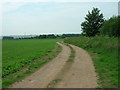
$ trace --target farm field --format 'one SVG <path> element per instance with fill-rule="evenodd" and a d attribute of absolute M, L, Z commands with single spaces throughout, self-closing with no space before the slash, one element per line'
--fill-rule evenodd
<path fill-rule="evenodd" d="M 60 39 L 26 39 L 24 40 L 3 40 L 2 45 L 2 65 L 3 63 L 2 67 L 3 67 L 2 73 L 3 83 L 3 87 L 5 87 L 16 81 L 16 78 L 24 76 L 24 74 L 30 73 L 31 71 L 31 69 L 40 67 L 42 65 L 46 62 L 50 60 L 54 57 L 60 52 L 60 47 L 55 43 L 58 41 L 60 41 Z M 42 60 L 38 62 L 37 63 L 38 59 L 37 61 L 38 58 Z M 47 57 L 50 53 L 52 53 L 51 55 Z M 27 69 L 25 72 L 26 67 Z M 47 56 L 46 57 L 46 58 L 43 57 Z M 18 72 L 23 72 L 21 73 Z M 15 74 L 16 73 L 18 74 Z M 17 76 L 14 76 L 15 75 Z"/>
<path fill-rule="evenodd" d="M 98 78 L 99 76 L 98 80 L 99 82 L 97 83 L 101 86 L 99 87 L 106 88 L 114 88 L 119 87 L 118 84 L 118 38 L 102 37 L 81 37 L 77 38 L 68 38 L 64 40 L 64 42 L 78 46 L 88 51 L 89 51 L 90 55 L 92 56 L 94 65 L 96 69 L 97 74 L 98 72 Z"/>

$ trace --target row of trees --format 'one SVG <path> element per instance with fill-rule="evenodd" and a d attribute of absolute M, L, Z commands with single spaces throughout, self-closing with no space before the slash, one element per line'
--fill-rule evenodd
<path fill-rule="evenodd" d="M 79 34 L 67 34 L 57 35 L 53 34 L 50 34 L 46 35 L 40 35 L 33 37 L 27 37 L 15 38 L 11 36 L 3 36 L 3 40 L 14 39 L 51 39 L 60 38 L 73 37 L 79 37 L 81 35 Z"/>
<path fill-rule="evenodd" d="M 4 40 L 9 39 L 14 39 L 14 37 L 10 36 L 4 36 L 3 38 Z"/>
<path fill-rule="evenodd" d="M 53 34 L 48 34 L 50 35 L 40 35 L 33 38 L 37 38 L 42 39 L 49 38 L 56 38 L 58 37 Z"/>
<path fill-rule="evenodd" d="M 54 38 L 52 39 L 56 38 L 60 38 L 71 37 L 79 37 L 81 35 L 79 34 L 67 34 L 57 35 L 53 34 L 50 34 L 46 35 L 40 35 L 33 38 L 46 39 L 47 39 L 51 38 L 49 39 Z"/>
<path fill-rule="evenodd" d="M 113 36 L 115 37 L 120 35 L 120 29 L 119 31 L 120 25 L 119 21 L 120 23 L 120 16 L 116 16 L 109 18 L 111 19 L 105 20 L 102 13 L 99 12 L 101 11 L 97 8 L 92 8 L 94 9 L 90 12 L 89 10 L 88 13 L 85 18 L 85 20 L 81 25 L 82 29 L 82 33 L 81 35 L 90 37 L 93 36 L 100 35 L 109 36 Z"/>

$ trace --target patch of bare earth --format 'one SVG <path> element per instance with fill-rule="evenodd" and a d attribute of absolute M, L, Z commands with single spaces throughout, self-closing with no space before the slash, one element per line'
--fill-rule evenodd
<path fill-rule="evenodd" d="M 54 88 L 96 88 L 98 87 L 97 80 L 97 75 L 96 75 L 94 66 L 92 62 L 92 60 L 88 53 L 84 50 L 76 46 L 72 45 L 71 46 L 75 51 L 76 52 L 75 55 L 74 61 L 73 63 L 67 72 L 68 73 L 63 73 L 65 74 L 61 76 L 63 77 L 59 79 L 61 79 L 61 81 L 55 84 Z M 60 76 L 57 77 L 60 78 L 58 77 L 62 77 Z M 69 67 L 69 64 L 68 65 Z"/>

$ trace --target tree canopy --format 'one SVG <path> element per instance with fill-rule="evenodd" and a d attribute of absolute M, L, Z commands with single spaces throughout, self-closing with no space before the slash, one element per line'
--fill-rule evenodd
<path fill-rule="evenodd" d="M 81 25 L 83 33 L 82 34 L 86 36 L 90 36 L 88 37 L 92 36 L 96 36 L 95 35 L 100 33 L 99 29 L 103 24 L 104 21 L 103 14 L 99 12 L 101 11 L 97 8 L 92 8 L 94 9 L 90 12 L 89 10 L 88 13 L 85 18 L 85 20 Z"/>
<path fill-rule="evenodd" d="M 120 16 L 114 16 L 104 22 L 103 26 L 100 28 L 100 31 L 101 35 L 108 36 L 112 37 L 113 35 L 115 37 L 120 36 L 120 29 L 119 31 L 120 27 L 120 22 L 119 24 L 120 20 Z"/>

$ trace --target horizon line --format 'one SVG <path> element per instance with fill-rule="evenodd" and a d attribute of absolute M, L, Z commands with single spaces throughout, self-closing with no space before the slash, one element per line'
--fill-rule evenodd
<path fill-rule="evenodd" d="M 76 32 L 78 33 L 72 32 L 70 33 L 46 33 L 34 34 L 15 34 L 11 35 L 13 34 L 7 35 L 0 35 L 1 36 L 17 36 L 30 35 L 43 35 L 56 34 L 81 34 L 81 32 Z"/>

